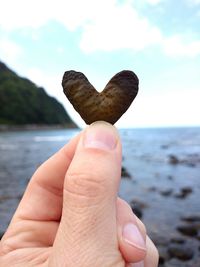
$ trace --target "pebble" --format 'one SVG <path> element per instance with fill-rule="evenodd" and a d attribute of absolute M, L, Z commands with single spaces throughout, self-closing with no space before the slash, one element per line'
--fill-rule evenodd
<path fill-rule="evenodd" d="M 165 264 L 164 267 L 183 267 L 182 262 L 177 259 L 174 258 L 169 261 L 165 263 L 167 264 Z"/>
<path fill-rule="evenodd" d="M 163 246 L 158 246 L 160 247 L 157 247 L 159 254 L 159 264 L 161 264 L 161 265 L 165 263 L 165 262 L 169 260 L 169 255 L 167 251 L 167 247 Z"/>
<path fill-rule="evenodd" d="M 177 199 L 178 198 L 184 199 L 185 198 L 193 192 L 193 189 L 190 187 L 184 187 L 182 188 L 181 188 L 180 192 L 174 195 Z"/>
<path fill-rule="evenodd" d="M 180 237 L 175 237 L 171 238 L 170 242 L 172 243 L 183 244 L 187 241 L 186 240 Z"/>
<path fill-rule="evenodd" d="M 131 206 L 132 210 L 136 216 L 140 219 L 143 217 L 143 212 L 140 207 L 139 207 L 136 205 L 133 206 L 135 207 Z"/>
<path fill-rule="evenodd" d="M 167 176 L 168 180 L 173 180 L 175 178 L 171 175 L 169 175 Z"/>
<path fill-rule="evenodd" d="M 176 229 L 183 234 L 187 236 L 197 236 L 198 232 L 198 230 L 192 225 L 178 225 Z"/>
<path fill-rule="evenodd" d="M 169 239 L 165 236 L 161 235 L 158 233 L 151 233 L 151 238 L 153 242 L 156 246 L 157 247 L 167 247 L 169 243 Z"/>
<path fill-rule="evenodd" d="M 187 157 L 182 159 L 180 159 L 176 156 L 172 154 L 171 153 L 168 157 L 168 162 L 173 165 L 181 164 L 191 167 L 196 167 L 200 162 L 200 158 L 199 154 L 195 154 L 187 155 Z"/>
<path fill-rule="evenodd" d="M 171 195 L 172 195 L 173 191 L 173 189 L 166 189 L 161 191 L 160 190 L 160 194 L 163 196 L 167 197 Z"/>
<path fill-rule="evenodd" d="M 184 261 L 186 261 L 192 259 L 194 255 L 194 253 L 192 249 L 190 247 L 178 244 L 170 244 L 168 248 L 168 252 L 170 256 L 181 260 Z"/>
<path fill-rule="evenodd" d="M 181 217 L 181 220 L 188 222 L 200 222 L 200 215 L 191 215 L 187 216 Z"/>
<path fill-rule="evenodd" d="M 161 145 L 161 148 L 164 149 L 168 149 L 169 147 L 169 145 L 165 144 Z"/>
<path fill-rule="evenodd" d="M 192 265 L 186 261 L 185 262 L 177 259 L 175 258 L 173 258 L 165 264 L 164 267 L 195 267 L 200 267 L 198 264 L 198 266 L 196 265 L 194 266 L 192 263 Z M 159 266 L 160 267 L 163 265 Z"/>
<path fill-rule="evenodd" d="M 122 166 L 121 171 L 121 176 L 124 178 L 131 178 L 131 176 L 128 171 L 127 171 L 125 167 Z"/>
<path fill-rule="evenodd" d="M 157 191 L 157 187 L 155 186 L 151 186 L 153 187 L 149 187 L 148 190 L 150 192 L 156 192 Z"/>
<path fill-rule="evenodd" d="M 141 219 L 143 215 L 143 209 L 148 207 L 149 206 L 145 203 L 137 199 L 133 199 L 132 201 L 131 199 L 130 205 L 133 211 L 136 215 L 137 217 Z"/>
<path fill-rule="evenodd" d="M 179 163 L 180 163 L 180 162 L 177 156 L 173 155 L 169 155 L 169 163 L 173 165 L 175 165 Z"/>

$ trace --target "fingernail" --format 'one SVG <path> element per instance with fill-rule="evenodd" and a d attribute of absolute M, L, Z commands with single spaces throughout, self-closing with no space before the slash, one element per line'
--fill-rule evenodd
<path fill-rule="evenodd" d="M 125 241 L 129 244 L 137 248 L 144 250 L 146 250 L 146 245 L 144 240 L 138 228 L 135 224 L 131 223 L 127 223 L 123 229 L 122 235 Z"/>
<path fill-rule="evenodd" d="M 97 122 L 95 123 L 94 123 L 87 128 L 84 134 L 83 141 L 84 147 L 89 148 L 95 148 L 105 150 L 112 150 L 116 147 L 117 141 L 117 133 L 115 128 L 111 125 L 107 123 L 103 122 Z"/>

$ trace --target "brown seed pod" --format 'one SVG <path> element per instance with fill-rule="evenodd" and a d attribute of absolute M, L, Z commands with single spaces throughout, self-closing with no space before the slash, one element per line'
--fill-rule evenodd
<path fill-rule="evenodd" d="M 139 82 L 138 78 L 134 72 L 126 70 L 120 72 L 115 75 L 108 83 L 103 91 L 99 93 L 90 83 L 86 77 L 83 73 L 70 70 L 72 71 L 65 71 L 62 82 L 63 89 L 66 96 L 71 103 L 75 109 L 86 123 L 86 124 L 90 124 L 96 121 L 102 120 L 114 124 L 126 111 L 129 107 L 136 96 L 138 92 L 138 86 Z"/>

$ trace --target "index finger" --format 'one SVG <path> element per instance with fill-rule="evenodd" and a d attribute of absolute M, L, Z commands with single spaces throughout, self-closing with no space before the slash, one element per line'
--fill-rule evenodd
<path fill-rule="evenodd" d="M 62 207 L 63 184 L 65 175 L 73 157 L 76 147 L 78 141 L 80 137 L 81 133 L 75 137 L 67 144 L 40 166 L 36 171 L 32 177 L 29 183 L 22 199 L 19 205 L 13 218 L 13 220 L 22 219 L 28 220 L 51 221 L 58 221 L 61 215 Z"/>

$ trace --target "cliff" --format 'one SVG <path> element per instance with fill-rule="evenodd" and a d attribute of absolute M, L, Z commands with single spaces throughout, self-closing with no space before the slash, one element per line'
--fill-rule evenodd
<path fill-rule="evenodd" d="M 24 125 L 28 124 L 41 125 L 56 125 L 75 126 L 74 122 L 70 118 L 64 108 L 55 98 L 48 95 L 43 88 L 37 86 L 32 82 L 25 78 L 20 77 L 14 72 L 7 67 L 4 63 L 0 62 L 0 125 Z"/>

